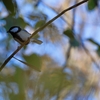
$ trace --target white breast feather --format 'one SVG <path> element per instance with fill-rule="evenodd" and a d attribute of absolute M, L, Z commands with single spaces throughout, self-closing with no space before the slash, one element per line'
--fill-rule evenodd
<path fill-rule="evenodd" d="M 28 31 L 23 30 L 20 32 L 18 32 L 18 34 L 22 39 L 23 40 L 25 41 L 32 35 L 27 32 Z"/>

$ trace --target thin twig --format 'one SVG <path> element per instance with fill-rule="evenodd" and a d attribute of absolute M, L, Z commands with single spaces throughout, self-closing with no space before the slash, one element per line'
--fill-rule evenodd
<path fill-rule="evenodd" d="M 20 46 L 7 58 L 2 65 L 1 64 L 0 71 L 4 68 L 4 67 L 16 53 L 26 44 L 29 43 L 27 42 L 31 40 L 30 39 L 40 31 L 41 31 L 50 24 L 62 15 L 66 12 L 84 3 L 88 1 L 89 0 L 84 0 L 80 2 L 64 10 L 59 14 L 49 21 L 44 25 L 36 30 L 29 38 L 27 41 L 26 41 Z"/>
<path fill-rule="evenodd" d="M 32 65 L 27 63 L 27 62 L 21 60 L 15 57 L 13 57 L 13 58 L 26 65 L 31 68 L 32 68 L 37 71 L 40 72 L 41 70 L 41 69 Z"/>

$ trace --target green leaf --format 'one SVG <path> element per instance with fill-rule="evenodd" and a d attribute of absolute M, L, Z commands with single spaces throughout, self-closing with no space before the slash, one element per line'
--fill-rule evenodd
<path fill-rule="evenodd" d="M 64 31 L 64 34 L 70 38 L 70 45 L 73 47 L 78 47 L 79 46 L 79 42 L 75 39 L 73 31 L 70 29 L 66 29 L 68 30 Z"/>
<path fill-rule="evenodd" d="M 100 45 L 94 41 L 95 40 L 89 39 L 88 38 L 89 41 L 98 46 Z"/>
<path fill-rule="evenodd" d="M 41 70 L 37 70 L 34 66 L 23 61 L 15 57 L 13 57 L 13 58 L 26 65 L 31 68 L 33 68 L 38 71 L 39 71 Z"/>
<path fill-rule="evenodd" d="M 74 39 L 73 31 L 70 29 L 66 29 L 68 30 L 64 31 L 64 34 L 70 38 L 70 39 Z"/>
<path fill-rule="evenodd" d="M 23 29 L 26 25 L 25 21 L 21 18 L 20 17 L 18 18 L 17 19 L 12 17 L 13 16 L 9 16 L 3 19 L 6 20 L 6 24 L 7 23 L 5 27 L 7 30 L 11 27 L 13 26 L 11 25 L 15 25 L 16 27 L 16 25 L 22 27 Z"/>
<path fill-rule="evenodd" d="M 88 10 L 92 10 L 96 8 L 98 4 L 98 1 L 97 3 L 98 0 L 89 0 L 88 5 Z"/>
<path fill-rule="evenodd" d="M 34 66 L 33 69 L 38 70 L 36 71 L 41 71 L 41 58 L 35 54 L 31 54 L 33 55 L 23 55 L 24 59 L 28 62 L 27 63 Z"/>
<path fill-rule="evenodd" d="M 19 93 L 18 97 L 22 99 L 23 100 L 25 100 L 25 93 L 24 95 L 25 89 L 26 78 L 25 75 L 25 71 L 20 68 L 16 66 L 16 71 L 14 75 L 13 76 L 12 82 L 13 81 L 15 81 L 18 85 L 19 89 Z"/>
<path fill-rule="evenodd" d="M 79 42 L 75 39 L 71 39 L 70 42 L 70 43 L 72 47 L 78 47 L 79 46 Z"/>
<path fill-rule="evenodd" d="M 15 6 L 17 11 L 17 5 L 15 1 L 16 0 L 9 0 L 9 3 L 7 0 L 3 0 L 3 2 L 7 9 L 8 10 L 11 12 L 10 14 L 14 15 L 15 11 Z"/>
<path fill-rule="evenodd" d="M 41 20 L 37 22 L 35 26 L 35 28 L 38 28 L 44 25 L 45 24 L 45 20 Z"/>
<path fill-rule="evenodd" d="M 41 74 L 40 79 L 38 83 L 41 85 L 41 84 L 45 87 L 42 89 L 46 90 L 50 91 L 49 92 L 52 96 L 57 94 L 58 90 L 59 87 L 60 90 L 59 91 L 63 90 L 63 88 L 64 90 L 67 85 L 68 87 L 72 86 L 72 81 L 67 79 L 67 77 L 69 77 L 69 75 L 67 75 L 67 74 L 62 71 L 64 70 L 57 68 L 59 69 L 53 69 L 47 70 L 43 73 Z"/>
<path fill-rule="evenodd" d="M 97 53 L 100 57 L 100 45 L 97 50 Z"/>

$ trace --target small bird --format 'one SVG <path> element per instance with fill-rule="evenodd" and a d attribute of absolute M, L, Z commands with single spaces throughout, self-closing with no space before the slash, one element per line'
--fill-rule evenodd
<path fill-rule="evenodd" d="M 30 33 L 23 29 L 22 29 L 18 26 L 13 26 L 6 32 L 9 33 L 10 33 L 17 42 L 22 45 L 24 42 L 28 40 L 28 38 L 32 35 Z M 41 44 L 43 42 L 40 40 L 31 38 L 30 41 L 30 42 L 34 42 L 38 44 Z M 29 43 L 28 41 L 27 45 Z"/>

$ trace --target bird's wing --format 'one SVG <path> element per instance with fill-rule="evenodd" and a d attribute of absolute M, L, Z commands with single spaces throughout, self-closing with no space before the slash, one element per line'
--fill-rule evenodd
<path fill-rule="evenodd" d="M 43 42 L 41 40 L 35 39 L 32 38 L 31 41 L 32 42 L 39 44 L 42 44 Z"/>

